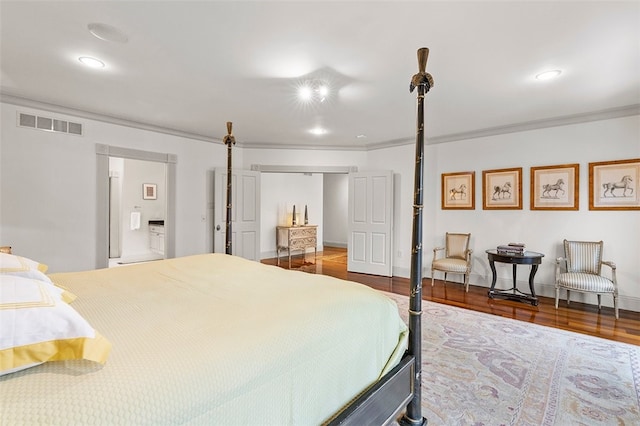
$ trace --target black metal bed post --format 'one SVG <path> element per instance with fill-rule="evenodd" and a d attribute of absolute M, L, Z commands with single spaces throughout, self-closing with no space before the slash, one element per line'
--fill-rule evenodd
<path fill-rule="evenodd" d="M 409 314 L 409 329 L 410 333 L 409 346 L 409 353 L 415 357 L 415 373 L 413 387 L 413 396 L 407 407 L 406 411 L 399 423 L 404 426 L 427 425 L 427 420 L 422 416 L 421 405 L 421 345 L 422 341 L 421 331 L 422 263 L 422 222 L 423 200 L 424 139 L 424 99 L 425 95 L 433 85 L 433 80 L 430 74 L 426 73 L 426 65 L 429 52 L 429 48 L 421 48 L 417 51 L 419 72 L 413 76 L 410 85 L 410 93 L 417 87 L 417 121 L 414 193 L 412 243 L 410 282 L 411 292 Z"/>
<path fill-rule="evenodd" d="M 232 253 L 232 227 L 231 223 L 232 213 L 232 147 L 235 143 L 235 138 L 232 134 L 232 122 L 226 122 L 228 134 L 224 137 L 223 142 L 227 147 L 227 187 L 226 198 L 227 202 L 226 207 L 226 221 L 225 236 L 226 240 L 225 249 L 225 253 L 231 255 Z"/>

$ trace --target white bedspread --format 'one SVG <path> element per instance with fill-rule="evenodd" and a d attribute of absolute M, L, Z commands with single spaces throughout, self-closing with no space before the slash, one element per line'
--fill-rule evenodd
<path fill-rule="evenodd" d="M 87 272 L 52 274 L 51 278 L 78 296 L 72 305 L 114 346 L 105 367 L 86 361 L 51 362 L 0 378 L 0 424 L 113 424 L 312 425 L 321 423 L 398 362 L 405 349 L 407 331 L 394 302 L 366 286 L 329 277 L 287 270 L 221 254 L 207 254 Z"/>

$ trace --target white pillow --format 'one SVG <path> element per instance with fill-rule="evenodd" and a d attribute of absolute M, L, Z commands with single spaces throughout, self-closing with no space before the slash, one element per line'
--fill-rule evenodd
<path fill-rule="evenodd" d="M 14 254 L 4 253 L 0 252 L 0 272 L 21 272 L 33 270 L 43 272 L 47 272 L 48 266 L 43 263 L 37 262 L 35 260 L 27 259 L 26 257 L 18 256 Z"/>
<path fill-rule="evenodd" d="M 105 364 L 112 345 L 96 332 L 83 317 L 62 299 L 63 290 L 42 281 L 11 275 L 0 275 L 0 375 L 31 367 L 43 362 L 79 359 L 85 359 Z"/>
<path fill-rule="evenodd" d="M 62 297 L 65 302 L 70 303 L 77 297 L 63 287 L 53 283 L 49 277 L 44 274 L 48 268 L 47 265 L 42 264 L 33 260 L 23 257 L 11 254 L 4 253 L 0 253 L 0 274 L 5 275 L 11 275 L 38 280 L 55 285 L 65 290 Z"/>

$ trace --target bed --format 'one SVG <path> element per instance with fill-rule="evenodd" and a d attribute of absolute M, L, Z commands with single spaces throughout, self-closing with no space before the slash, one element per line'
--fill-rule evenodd
<path fill-rule="evenodd" d="M 0 424 L 326 424 L 364 389 L 368 388 L 397 366 L 407 347 L 407 328 L 400 318 L 394 302 L 367 286 L 330 277 L 288 270 L 224 254 L 205 254 L 106 269 L 48 275 L 53 284 L 75 298 L 70 304 L 112 346 L 105 363 L 84 359 L 50 362 L 0 377 Z"/>

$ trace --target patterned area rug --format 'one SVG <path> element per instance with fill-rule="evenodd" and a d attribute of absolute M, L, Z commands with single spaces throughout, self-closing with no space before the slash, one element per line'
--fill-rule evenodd
<path fill-rule="evenodd" d="M 430 426 L 440 425 L 640 425 L 640 347 L 471 311 L 423 300 L 422 330 L 422 413 Z M 402 318 L 407 321 L 408 298 L 400 295 L 384 293 L 397 302 Z"/>

